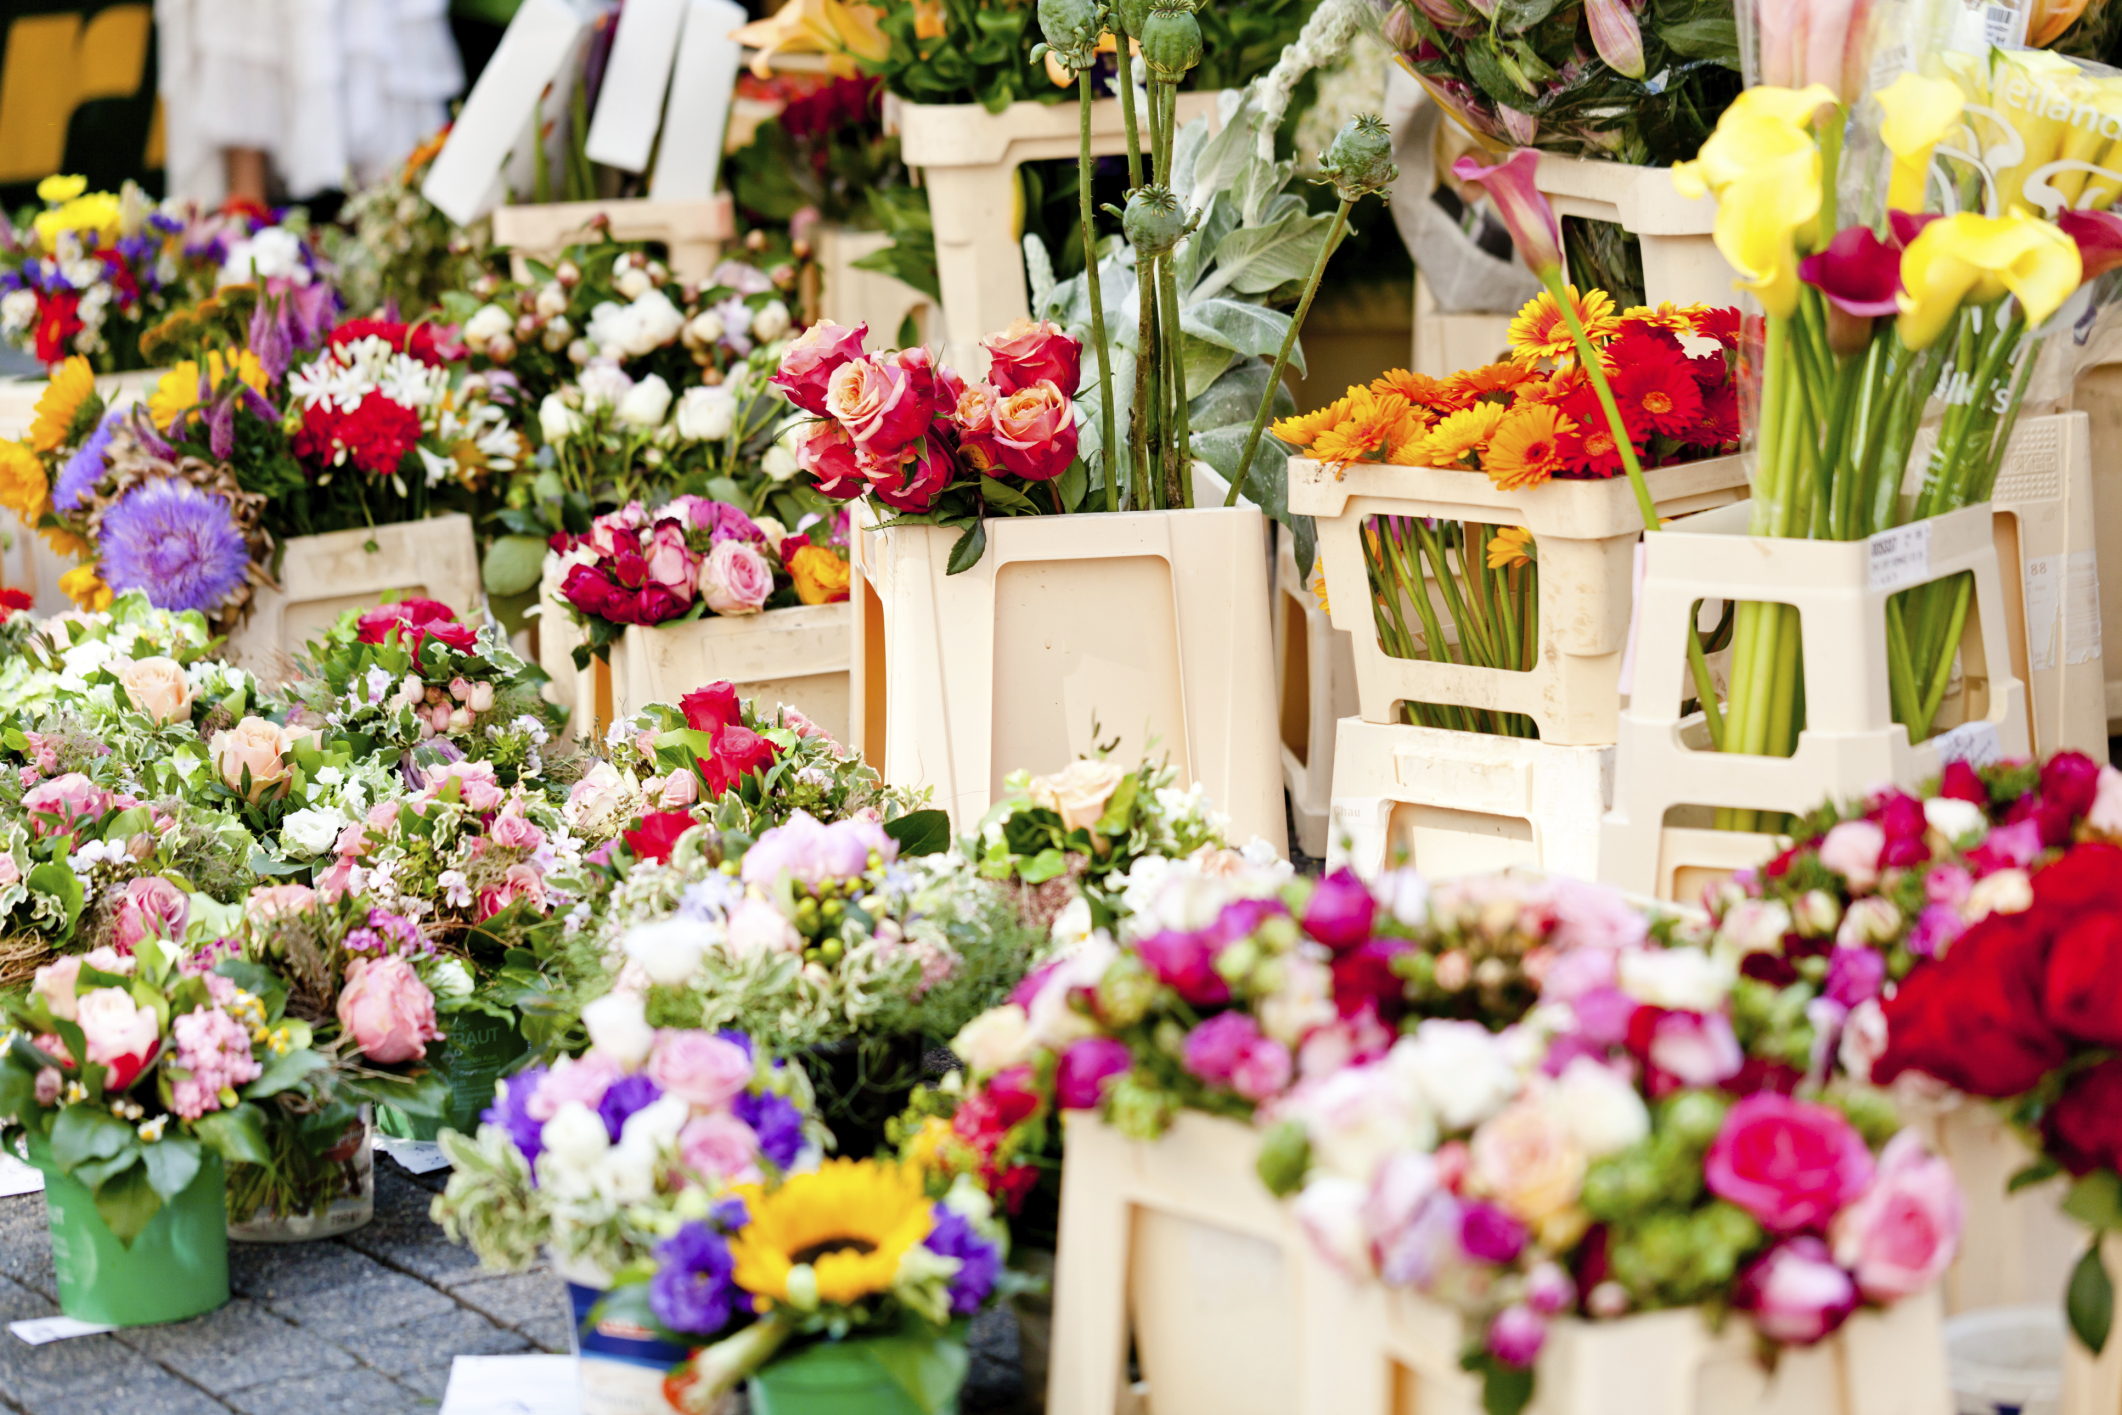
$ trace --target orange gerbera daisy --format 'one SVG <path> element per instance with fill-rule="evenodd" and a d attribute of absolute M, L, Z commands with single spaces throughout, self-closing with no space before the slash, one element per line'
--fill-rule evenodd
<path fill-rule="evenodd" d="M 1370 388 L 1376 394 L 1398 393 L 1416 407 L 1437 412 L 1448 412 L 1464 406 L 1469 396 L 1450 379 L 1440 379 L 1402 369 L 1388 371 L 1372 382 Z"/>
<path fill-rule="evenodd" d="M 1500 527 L 1487 544 L 1487 564 L 1489 569 L 1516 568 L 1530 563 L 1536 558 L 1532 534 L 1526 527 Z"/>
<path fill-rule="evenodd" d="M 1524 404 L 1511 409 L 1489 442 L 1482 464 L 1493 482 L 1502 490 L 1520 490 L 1543 484 L 1566 465 L 1560 449 L 1563 436 L 1576 430 L 1574 421 L 1550 405 Z"/>
<path fill-rule="evenodd" d="M 1405 441 L 1411 410 L 1407 400 L 1398 394 L 1374 395 L 1367 389 L 1351 388 L 1349 416 L 1315 439 L 1310 449 L 1317 460 L 1338 467 L 1354 461 L 1374 461 L 1387 454 L 1397 442 Z"/>
<path fill-rule="evenodd" d="M 1669 302 L 1662 302 L 1655 309 L 1645 306 L 1631 307 L 1622 314 L 1623 322 L 1634 322 L 1665 330 L 1684 337 L 1697 334 L 1697 320 L 1711 309 L 1704 301 L 1678 307 Z"/>
<path fill-rule="evenodd" d="M 1548 357 L 1566 363 L 1575 360 L 1576 348 L 1569 326 L 1551 292 L 1544 290 L 1522 308 L 1510 325 L 1509 336 L 1513 360 L 1530 366 Z M 1568 294 L 1589 339 L 1596 346 L 1618 333 L 1620 323 L 1611 297 L 1599 289 L 1580 295 L 1575 286 L 1567 286 Z"/>
<path fill-rule="evenodd" d="M 1294 448 L 1310 448 L 1321 434 L 1348 417 L 1351 399 L 1344 397 L 1328 405 L 1308 413 L 1296 414 L 1273 423 L 1270 429 L 1279 440 Z"/>
<path fill-rule="evenodd" d="M 1480 402 L 1447 416 L 1430 430 L 1423 446 L 1428 465 L 1444 467 L 1459 465 L 1466 455 L 1484 450 L 1510 410 L 1500 403 Z"/>
<path fill-rule="evenodd" d="M 1512 362 L 1501 362 L 1459 372 L 1445 383 L 1460 396 L 1459 407 L 1485 395 L 1510 392 L 1526 383 L 1540 378 L 1538 371 L 1529 365 Z"/>

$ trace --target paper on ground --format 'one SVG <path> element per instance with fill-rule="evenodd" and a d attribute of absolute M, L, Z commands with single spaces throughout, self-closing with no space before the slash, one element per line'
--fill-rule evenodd
<path fill-rule="evenodd" d="M 580 1415 L 581 1405 L 575 1357 L 539 1354 L 503 1356 L 456 1356 L 439 1415 Z"/>
<path fill-rule="evenodd" d="M 75 1337 L 103 1334 L 115 1330 L 114 1326 L 84 1322 L 63 1315 L 9 1322 L 9 1331 L 22 1341 L 33 1346 Z"/>
<path fill-rule="evenodd" d="M 374 1144 L 407 1171 L 417 1175 L 448 1167 L 450 1163 L 436 1142 L 416 1141 L 389 1136 L 377 1135 Z"/>
<path fill-rule="evenodd" d="M 45 1185 L 44 1175 L 41 1171 L 10 1154 L 0 1151 L 0 1197 L 10 1197 L 43 1192 Z"/>

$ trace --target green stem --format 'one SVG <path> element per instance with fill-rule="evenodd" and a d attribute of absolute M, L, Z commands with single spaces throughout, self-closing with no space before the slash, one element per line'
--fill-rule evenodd
<path fill-rule="evenodd" d="M 1158 261 L 1160 299 L 1165 323 L 1173 334 L 1167 342 L 1171 350 L 1173 385 L 1172 397 L 1174 440 L 1181 506 L 1193 510 L 1194 500 L 1191 470 L 1192 460 L 1189 423 L 1189 390 L 1186 384 L 1177 291 L 1177 277 L 1173 256 L 1169 252 Z M 1243 482 L 1242 473 L 1233 483 L 1233 494 Z"/>
<path fill-rule="evenodd" d="M 1321 248 L 1309 277 L 1298 307 L 1285 334 L 1238 463 L 1238 471 L 1225 502 L 1226 506 L 1234 506 L 1271 414 L 1275 393 L 1279 387 L 1300 330 L 1321 282 L 1330 257 L 1344 232 L 1352 203 L 1346 196 L 1339 203 L 1325 243 Z"/>
<path fill-rule="evenodd" d="M 1125 32 L 1115 7 L 1112 17 L 1112 29 L 1116 40 L 1119 90 L 1126 140 L 1130 191 L 1143 186 L 1142 161 L 1133 78 L 1133 63 L 1130 48 L 1130 36 Z"/>
<path fill-rule="evenodd" d="M 1154 296 L 1153 263 L 1137 253 L 1136 262 L 1138 317 L 1138 342 L 1136 360 L 1136 385 L 1130 420 L 1131 459 L 1137 481 L 1136 504 L 1139 509 L 1162 509 L 1152 468 L 1153 445 L 1152 436 L 1157 388 L 1157 363 L 1160 350 L 1155 333 L 1156 303 Z"/>
<path fill-rule="evenodd" d="M 1079 197 L 1086 265 L 1087 290 L 1091 306 L 1093 340 L 1097 356 L 1101 394 L 1101 429 L 1106 512 L 1118 511 L 1120 470 L 1117 462 L 1110 355 L 1104 322 L 1093 214 L 1093 184 L 1092 125 L 1093 103 L 1091 70 L 1086 68 L 1076 73 L 1080 105 Z"/>
<path fill-rule="evenodd" d="M 1539 273 L 1556 302 L 1577 346 L 1579 362 L 1592 385 L 1623 462 L 1624 468 L 1637 499 L 1646 532 L 1655 532 L 1658 528 L 1657 513 L 1625 423 L 1620 414 L 1596 351 L 1591 345 L 1562 276 L 1561 267 L 1555 266 Z"/>
<path fill-rule="evenodd" d="M 1179 464 L 1177 428 L 1184 415 L 1184 370 L 1174 302 L 1168 299 L 1171 256 L 1167 253 L 1152 260 L 1152 296 L 1160 304 L 1159 345 L 1162 358 L 1161 372 L 1165 397 L 1160 413 L 1157 444 L 1164 483 L 1165 505 L 1174 508 L 1186 506 L 1190 500 L 1185 484 L 1184 468 Z"/>

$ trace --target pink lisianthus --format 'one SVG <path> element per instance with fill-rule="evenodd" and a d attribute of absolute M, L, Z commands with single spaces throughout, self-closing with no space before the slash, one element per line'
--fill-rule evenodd
<path fill-rule="evenodd" d="M 498 781 L 494 765 L 488 761 L 460 761 L 447 763 L 430 771 L 427 777 L 427 789 L 431 797 L 439 795 L 448 780 L 455 778 L 459 784 L 459 800 L 469 810 L 481 814 L 499 809 L 507 798 Z"/>
<path fill-rule="evenodd" d="M 828 320 L 819 320 L 790 342 L 769 382 L 782 389 L 794 406 L 820 417 L 827 414 L 827 400 L 831 377 L 841 366 L 864 355 L 867 323 L 848 329 Z"/>
<path fill-rule="evenodd" d="M 898 844 L 876 823 L 850 819 L 826 825 L 799 809 L 784 824 L 767 830 L 744 856 L 740 876 L 744 883 L 769 886 L 784 873 L 803 883 L 814 886 L 857 877 L 867 870 L 873 853 L 888 865 L 897 859 Z"/>
<path fill-rule="evenodd" d="M 1208 1084 L 1226 1087 L 1251 1101 L 1264 1101 L 1287 1087 L 1293 1070 L 1289 1050 L 1280 1043 L 1263 1036 L 1254 1020 L 1245 1013 L 1233 1011 L 1221 1013 L 1196 1026 L 1185 1040 L 1183 1059 L 1187 1070 Z"/>
<path fill-rule="evenodd" d="M 74 1021 L 76 1013 L 76 996 L 78 977 L 84 961 L 79 955 L 64 955 L 50 964 L 36 968 L 32 988 L 33 995 L 43 999 L 51 1016 L 60 1021 Z"/>
<path fill-rule="evenodd" d="M 699 1031 L 659 1030 L 646 1066 L 647 1074 L 665 1093 L 677 1096 L 698 1109 L 715 1110 L 725 1106 L 748 1086 L 755 1072 L 751 1056 L 743 1047 L 714 1034 Z"/>
<path fill-rule="evenodd" d="M 1829 830 L 1819 846 L 1818 855 L 1822 866 L 1843 876 L 1853 894 L 1866 894 L 1878 884 L 1881 854 L 1886 844 L 1886 833 L 1880 826 L 1868 820 L 1852 820 L 1839 823 Z"/>
<path fill-rule="evenodd" d="M 1109 1085 L 1132 1068 L 1132 1056 L 1124 1042 L 1108 1037 L 1086 1037 L 1072 1044 L 1059 1058 L 1055 1079 L 1057 1103 L 1062 1109 L 1083 1110 L 1096 1109 Z"/>
<path fill-rule="evenodd" d="M 593 1111 L 597 1109 L 605 1093 L 624 1072 L 622 1067 L 609 1056 L 593 1049 L 578 1058 L 562 1058 L 548 1072 L 526 1104 L 526 1113 L 539 1122 L 549 1121 L 568 1103 L 579 1103 Z"/>
<path fill-rule="evenodd" d="M 1772 1233 L 1784 1234 L 1823 1228 L 1871 1185 L 1876 1170 L 1873 1158 L 1860 1135 L 1840 1111 L 1770 1092 L 1759 1092 L 1733 1104 L 1706 1157 L 1704 1169 L 1708 1189 L 1749 1212 Z"/>
<path fill-rule="evenodd" d="M 1882 1150 L 1874 1184 L 1838 1216 L 1833 1227 L 1836 1260 L 1850 1270 L 1867 1300 L 1884 1303 L 1914 1295 L 1938 1280 L 1954 1258 L 1964 1218 L 1964 1202 L 1948 1162 L 1929 1152 L 1915 1131 L 1901 1131 Z"/>
<path fill-rule="evenodd" d="M 426 1057 L 426 1042 L 442 1038 L 436 1024 L 433 995 L 404 958 L 392 954 L 378 958 L 356 958 L 348 965 L 346 981 L 335 1007 L 338 1018 L 361 1052 L 378 1064 L 392 1064 Z"/>
<path fill-rule="evenodd" d="M 732 539 L 715 544 L 699 568 L 699 588 L 708 608 L 718 615 L 737 616 L 759 612 L 774 590 L 773 570 L 762 554 L 749 542 Z"/>
<path fill-rule="evenodd" d="M 1647 1056 L 1652 1066 L 1682 1087 L 1711 1087 L 1737 1074 L 1745 1063 L 1743 1053 L 1727 1018 L 1720 1013 L 1705 1014 L 1681 1011 L 1665 1011 L 1653 1022 Z"/>

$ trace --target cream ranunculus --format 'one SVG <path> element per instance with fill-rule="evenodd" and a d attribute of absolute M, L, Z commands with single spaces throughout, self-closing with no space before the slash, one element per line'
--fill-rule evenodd
<path fill-rule="evenodd" d="M 288 730 L 258 717 L 245 717 L 234 728 L 216 733 L 210 743 L 211 755 L 224 781 L 232 790 L 243 791 L 246 771 L 249 778 L 248 800 L 256 802 L 264 799 L 285 783 L 292 770 L 284 758 L 294 745 Z"/>
<path fill-rule="evenodd" d="M 189 717 L 194 695 L 180 664 L 168 657 L 156 656 L 128 661 L 117 670 L 117 676 L 134 708 L 162 724 Z"/>
<path fill-rule="evenodd" d="M 1112 762 L 1085 758 L 1076 760 L 1060 773 L 1030 778 L 1027 791 L 1035 804 L 1055 811 L 1061 815 L 1066 829 L 1091 828 L 1104 813 L 1108 801 L 1126 774 L 1125 769 Z"/>

